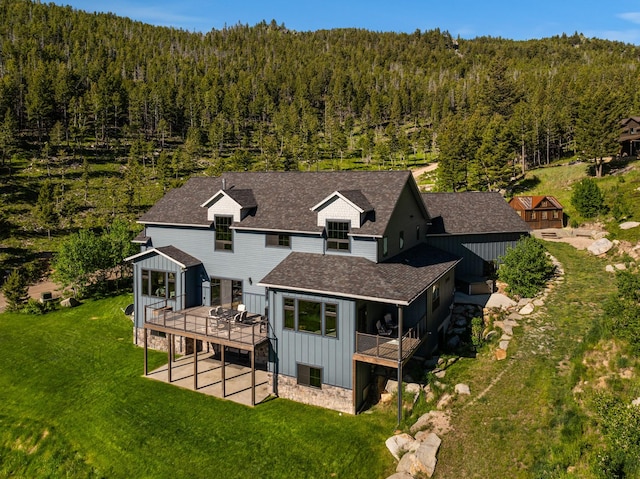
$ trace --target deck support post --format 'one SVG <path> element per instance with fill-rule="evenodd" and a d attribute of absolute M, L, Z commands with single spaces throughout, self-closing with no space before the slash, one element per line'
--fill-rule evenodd
<path fill-rule="evenodd" d="M 198 383 L 197 380 L 198 376 L 197 361 L 197 340 L 195 336 L 193 338 L 193 356 L 194 378 L 194 391 L 197 391 L 198 387 Z"/>
<path fill-rule="evenodd" d="M 144 327 L 144 375 L 147 376 L 148 374 L 148 331 L 146 327 Z"/>
<path fill-rule="evenodd" d="M 401 423 L 403 414 L 402 390 L 403 388 L 403 368 L 402 359 L 403 355 L 402 351 L 403 335 L 403 310 L 401 306 L 398 306 L 398 372 L 398 406 L 397 417 L 398 425 Z"/>
<path fill-rule="evenodd" d="M 223 345 L 221 345 L 221 360 L 222 366 L 221 375 L 222 393 L 222 397 L 225 398 L 226 396 L 226 388 L 225 367 L 225 353 L 226 347 Z"/>
<path fill-rule="evenodd" d="M 168 335 L 167 333 L 168 349 L 168 382 L 171 383 L 172 381 L 172 369 L 171 362 L 172 364 L 173 340 L 173 335 L 169 333 Z"/>
<path fill-rule="evenodd" d="M 255 377 L 255 347 L 254 349 L 249 351 L 250 356 L 251 360 L 251 385 L 252 389 L 251 396 L 251 405 L 255 407 L 255 388 L 256 384 Z"/>

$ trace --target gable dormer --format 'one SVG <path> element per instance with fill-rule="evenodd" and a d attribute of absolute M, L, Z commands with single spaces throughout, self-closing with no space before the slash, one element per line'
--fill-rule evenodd
<path fill-rule="evenodd" d="M 234 222 L 239 222 L 256 208 L 257 204 L 251 189 L 236 189 L 232 188 L 228 189 L 223 188 L 217 192 L 200 206 L 207 208 L 207 219 L 214 222 L 216 216 L 228 216 L 232 217 Z"/>
<path fill-rule="evenodd" d="M 328 220 L 341 220 L 350 223 L 351 228 L 360 228 L 374 209 L 364 194 L 359 190 L 342 190 L 340 191 L 335 191 L 310 209 L 317 213 L 317 226 L 325 226 Z"/>

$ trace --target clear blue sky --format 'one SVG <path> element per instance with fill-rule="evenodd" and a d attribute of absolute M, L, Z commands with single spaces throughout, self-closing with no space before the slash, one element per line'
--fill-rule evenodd
<path fill-rule="evenodd" d="M 326 0 L 320 1 L 288 0 L 112 0 L 107 2 L 95 0 L 53 0 L 56 4 L 67 5 L 90 12 L 109 12 L 155 25 L 170 26 L 187 30 L 205 32 L 239 23 L 253 25 L 263 20 L 269 22 L 273 19 L 292 30 L 303 31 L 349 27 L 362 28 L 375 31 L 412 32 L 418 29 L 423 31 L 439 28 L 447 31 L 455 37 L 472 38 L 479 36 L 489 36 L 520 40 L 578 32 L 590 37 L 621 41 L 640 45 L 640 0 L 539 0 L 517 1 L 477 0 Z"/>

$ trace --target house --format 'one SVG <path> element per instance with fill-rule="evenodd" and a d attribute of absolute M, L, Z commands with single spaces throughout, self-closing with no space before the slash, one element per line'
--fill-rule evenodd
<path fill-rule="evenodd" d="M 563 228 L 563 207 L 555 197 L 547 195 L 541 195 L 537 196 L 517 196 L 512 198 L 508 203 L 524 221 L 533 229 L 559 228 Z"/>
<path fill-rule="evenodd" d="M 620 125 L 620 135 L 618 140 L 620 144 L 620 156 L 637 156 L 640 145 L 640 117 L 635 116 L 621 120 Z"/>
<path fill-rule="evenodd" d="M 426 233 L 431 220 L 412 175 L 407 171 L 375 172 L 259 172 L 225 173 L 219 178 L 192 178 L 182 187 L 169 192 L 138 220 L 144 228 L 135 240 L 141 251 L 127 259 L 132 262 L 134 275 L 134 342 L 145 347 L 145 374 L 148 347 L 186 354 L 211 348 L 224 359 L 230 350 L 245 352 L 253 372 L 263 365 L 268 371 L 269 387 L 278 396 L 355 414 L 365 402 L 376 373 L 384 370 L 389 376 L 402 378 L 402 369 L 418 350 L 428 354 L 437 348 L 439 333 L 447 326 L 454 290 L 454 271 L 461 258 L 427 243 Z M 194 389 L 198 389 L 197 353 L 194 357 Z M 402 411 L 399 394 L 398 415 Z"/>
<path fill-rule="evenodd" d="M 422 197 L 428 212 L 431 223 L 427 231 L 427 243 L 437 248 L 451 253 L 461 258 L 461 262 L 456 266 L 456 281 L 457 289 L 468 294 L 479 294 L 493 291 L 493 282 L 486 279 L 493 276 L 499 258 L 505 254 L 508 248 L 513 247 L 521 237 L 530 234 L 531 229 L 498 192 L 458 192 L 454 193 L 423 193 Z"/>

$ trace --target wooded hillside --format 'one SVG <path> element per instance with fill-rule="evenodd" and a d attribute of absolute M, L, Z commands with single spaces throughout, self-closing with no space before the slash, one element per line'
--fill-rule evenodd
<path fill-rule="evenodd" d="M 406 168 L 436 156 L 440 162 L 438 186 L 441 190 L 491 189 L 504 186 L 517 171 L 575 153 L 591 157 L 616 153 L 617 120 L 640 111 L 637 83 L 639 47 L 617 42 L 588 39 L 579 34 L 523 42 L 496 38 L 456 39 L 439 30 L 401 34 L 349 29 L 309 32 L 291 31 L 274 21 L 253 26 L 238 25 L 204 34 L 147 25 L 111 15 L 90 14 L 63 7 L 23 0 L 1 0 L 0 7 L 0 194 L 5 232 L 64 233 L 82 227 L 102 227 L 115 215 L 133 218 L 171 187 L 193 174 L 216 174 L 224 170 L 340 168 Z"/>

